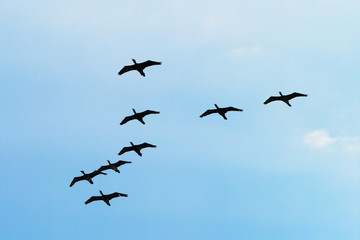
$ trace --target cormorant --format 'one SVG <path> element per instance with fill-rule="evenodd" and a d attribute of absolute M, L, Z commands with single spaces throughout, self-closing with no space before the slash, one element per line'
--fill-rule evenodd
<path fill-rule="evenodd" d="M 266 104 L 275 101 L 282 101 L 288 105 L 290 108 L 291 106 L 288 100 L 290 100 L 296 97 L 307 97 L 307 94 L 303 94 L 295 92 L 291 94 L 287 95 L 283 95 L 282 92 L 279 92 L 280 96 L 272 96 L 263 103 Z"/>
<path fill-rule="evenodd" d="M 244 110 L 242 109 L 235 108 L 233 107 L 220 108 L 216 105 L 218 104 L 214 104 L 216 108 L 217 109 L 210 109 L 206 111 L 200 116 L 201 118 L 208 115 L 215 113 L 217 113 L 221 115 L 226 121 L 227 119 L 228 118 L 224 115 L 229 111 L 238 111 L 242 112 Z"/>
<path fill-rule="evenodd" d="M 75 177 L 74 178 L 71 183 L 70 186 L 71 187 L 77 182 L 79 181 L 86 180 L 91 184 L 93 184 L 92 178 L 93 178 L 98 175 L 100 174 L 107 175 L 107 174 L 102 172 L 98 170 L 96 170 L 90 173 L 86 174 L 84 173 L 86 172 L 82 171 L 80 172 L 83 173 L 83 176 Z"/>
<path fill-rule="evenodd" d="M 156 146 L 157 145 L 153 145 L 145 142 L 141 144 L 137 145 L 135 145 L 131 142 L 130 141 L 131 146 L 127 147 L 125 147 L 117 154 L 120 155 L 121 155 L 126 152 L 130 151 L 134 151 L 140 156 L 142 156 L 142 153 L 140 151 L 141 149 L 151 147 L 151 148 L 155 148 Z"/>
<path fill-rule="evenodd" d="M 119 71 L 118 75 L 120 75 L 126 72 L 134 70 L 138 71 L 141 75 L 145 77 L 145 73 L 143 71 L 145 68 L 154 65 L 161 65 L 161 62 L 157 62 L 149 60 L 142 63 L 136 63 L 136 60 L 134 59 L 131 60 L 134 62 L 134 65 L 131 65 L 125 66 Z"/>
<path fill-rule="evenodd" d="M 135 120 L 135 119 L 139 121 L 143 124 L 145 124 L 145 122 L 143 120 L 144 117 L 150 114 L 157 114 L 161 113 L 157 111 L 148 110 L 138 113 L 136 113 L 135 109 L 132 109 L 134 113 L 133 115 L 128 116 L 124 118 L 120 124 L 121 125 L 122 125 L 128 122 L 128 121 Z"/>
<path fill-rule="evenodd" d="M 102 171 L 106 170 L 111 169 L 119 173 L 121 172 L 118 169 L 119 166 L 126 164 L 130 164 L 132 162 L 119 160 L 118 162 L 114 163 L 112 163 L 108 160 L 107 159 L 108 165 L 101 166 L 98 170 L 98 171 Z"/>
<path fill-rule="evenodd" d="M 114 198 L 122 196 L 120 197 L 127 197 L 128 195 L 126 194 L 115 192 L 111 194 L 105 195 L 103 194 L 101 190 L 99 190 L 101 196 L 93 196 L 86 201 L 85 204 L 88 204 L 94 201 L 98 201 L 101 200 L 105 202 L 108 206 L 111 206 L 110 201 L 113 197 Z"/>

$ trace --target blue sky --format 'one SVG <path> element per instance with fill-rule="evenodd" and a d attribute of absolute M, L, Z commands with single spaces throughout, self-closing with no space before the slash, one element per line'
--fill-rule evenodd
<path fill-rule="evenodd" d="M 360 126 L 359 71 L 360 51 L 360 2 L 355 0 L 277 1 L 159 1 L 0 1 L 1 56 L 0 61 L 1 86 L 0 90 L 1 134 L 0 138 L 2 171 L 0 185 L 3 195 L 0 201 L 0 231 L 3 239 L 100 239 L 109 238 L 148 239 L 360 239 L 360 209 Z M 122 159 L 134 163 L 120 167 L 121 175 L 114 172 L 94 178 L 94 186 L 82 181 L 69 188 L 72 178 L 81 174 L 79 170 L 92 171 L 105 164 L 107 159 L 113 162 Z M 145 70 L 146 79 L 133 71 L 118 77 L 117 72 L 125 65 L 131 64 L 131 57 L 139 62 L 150 59 L 164 63 Z M 227 122 L 215 114 L 200 120 L 199 115 L 215 103 L 222 107 L 231 105 L 245 110 L 241 113 L 229 113 Z M 285 94 L 295 91 L 309 94 L 308 98 L 294 99 L 291 108 L 280 102 L 264 105 L 264 101 L 279 91 Z M 100 202 L 84 205 L 89 196 L 97 195 L 100 188 L 105 194 L 116 191 L 129 194 L 129 198 L 113 199 L 111 208 Z M 146 126 L 134 121 L 120 127 L 120 122 L 132 109 L 139 111 L 148 109 L 159 110 L 160 114 L 145 118 Z M 116 154 L 131 141 L 138 143 L 147 142 L 158 145 L 157 149 L 145 149 L 142 159 L 134 153 Z"/>

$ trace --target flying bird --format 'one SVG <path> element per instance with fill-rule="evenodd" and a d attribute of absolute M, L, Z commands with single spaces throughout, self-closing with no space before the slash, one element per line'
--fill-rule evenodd
<path fill-rule="evenodd" d="M 118 162 L 114 163 L 112 163 L 108 160 L 107 159 L 108 165 L 101 166 L 98 170 L 98 171 L 102 171 L 106 170 L 111 169 L 119 173 L 121 172 L 118 169 L 119 166 L 126 164 L 130 164 L 132 162 L 119 160 Z"/>
<path fill-rule="evenodd" d="M 131 142 L 130 141 L 131 146 L 127 147 L 125 147 L 117 154 L 120 155 L 121 155 L 126 152 L 130 151 L 134 151 L 140 156 L 142 156 L 141 149 L 146 148 L 150 148 L 148 147 L 155 148 L 156 148 L 156 145 L 153 145 L 145 142 L 141 144 L 137 145 L 135 145 Z"/>
<path fill-rule="evenodd" d="M 229 111 L 238 111 L 242 112 L 243 110 L 244 109 L 240 109 L 232 107 L 220 108 L 216 105 L 218 104 L 214 104 L 216 108 L 217 109 L 210 109 L 204 112 L 200 117 L 203 118 L 203 117 L 211 114 L 216 113 L 220 114 L 226 121 L 227 119 L 227 118 L 225 114 L 226 113 Z"/>
<path fill-rule="evenodd" d="M 85 203 L 86 204 L 88 204 L 94 201 L 98 201 L 101 200 L 105 202 L 108 206 L 111 206 L 110 201 L 112 199 L 118 197 L 127 197 L 128 195 L 126 194 L 115 192 L 111 194 L 105 195 L 103 194 L 101 190 L 99 190 L 101 196 L 93 196 L 88 199 Z"/>
<path fill-rule="evenodd" d="M 86 180 L 91 184 L 93 184 L 92 178 L 94 178 L 96 176 L 100 174 L 107 175 L 107 174 L 100 171 L 98 170 L 96 170 L 90 173 L 86 174 L 84 173 L 86 172 L 82 171 L 80 172 L 84 175 L 83 176 L 75 177 L 74 178 L 71 183 L 70 186 L 71 187 L 77 182 L 79 181 Z"/>
<path fill-rule="evenodd" d="M 132 65 L 125 66 L 119 71 L 118 75 L 120 75 L 129 71 L 135 70 L 139 72 L 141 75 L 145 77 L 145 73 L 143 71 L 145 68 L 150 66 L 157 65 L 161 65 L 161 62 L 158 62 L 149 60 L 141 63 L 137 63 L 135 59 L 133 59 L 131 60 L 135 63 Z"/>
<path fill-rule="evenodd" d="M 282 101 L 288 105 L 290 108 L 291 106 L 288 100 L 290 100 L 297 97 L 306 97 L 309 95 L 295 92 L 291 94 L 287 95 L 283 95 L 282 92 L 279 92 L 280 96 L 272 96 L 265 101 L 264 104 L 267 104 L 274 101 Z"/>
<path fill-rule="evenodd" d="M 120 124 L 121 125 L 122 125 L 128 122 L 128 121 L 135 120 L 135 119 L 139 121 L 143 124 L 145 124 L 145 122 L 143 120 L 144 117 L 150 114 L 158 114 L 161 112 L 151 110 L 147 110 L 139 113 L 136 113 L 135 109 L 132 109 L 134 113 L 133 115 L 128 116 L 124 118 Z"/>

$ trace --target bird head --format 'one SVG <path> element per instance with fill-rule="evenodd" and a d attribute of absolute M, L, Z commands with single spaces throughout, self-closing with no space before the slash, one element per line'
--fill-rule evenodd
<path fill-rule="evenodd" d="M 219 108 L 217 104 L 214 104 L 217 109 Z"/>
<path fill-rule="evenodd" d="M 136 114 L 136 112 L 134 108 L 132 108 L 133 113 Z"/>
<path fill-rule="evenodd" d="M 99 191 L 102 196 L 104 195 L 102 191 L 100 189 Z"/>
<path fill-rule="evenodd" d="M 137 64 L 135 59 L 132 59 L 132 61 L 135 63 L 133 64 Z"/>
<path fill-rule="evenodd" d="M 279 93 L 282 97 L 283 95 L 281 91 L 280 90 Z"/>
<path fill-rule="evenodd" d="M 133 142 L 130 141 L 130 143 L 133 147 L 134 146 Z"/>
<path fill-rule="evenodd" d="M 81 172 L 84 176 L 85 174 L 85 173 L 82 169 Z"/>
<path fill-rule="evenodd" d="M 107 161 L 109 164 L 110 166 L 111 164 L 111 163 L 108 159 Z"/>

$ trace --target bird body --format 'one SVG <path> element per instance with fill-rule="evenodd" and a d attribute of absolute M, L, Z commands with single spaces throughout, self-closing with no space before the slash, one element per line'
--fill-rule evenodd
<path fill-rule="evenodd" d="M 264 104 L 267 104 L 274 101 L 282 101 L 288 105 L 290 108 L 291 106 L 291 105 L 289 101 L 294 98 L 299 97 L 307 97 L 307 94 L 304 94 L 295 92 L 291 94 L 287 95 L 283 95 L 282 92 L 279 92 L 280 96 L 272 96 L 265 101 Z"/>
<path fill-rule="evenodd" d="M 136 109 L 132 109 L 134 113 L 133 115 L 128 116 L 124 118 L 120 124 L 121 125 L 123 125 L 129 121 L 134 120 L 136 120 L 135 119 L 139 121 L 143 124 L 145 124 L 145 122 L 143 120 L 144 117 L 150 114 L 158 114 L 161 112 L 150 110 L 148 110 L 138 113 L 134 110 Z"/>
<path fill-rule="evenodd" d="M 117 154 L 120 155 L 121 155 L 126 152 L 130 151 L 134 151 L 140 156 L 142 156 L 141 149 L 151 147 L 151 148 L 155 148 L 156 146 L 157 145 L 153 145 L 145 142 L 141 144 L 135 145 L 131 142 L 130 141 L 131 146 L 127 147 L 125 147 Z"/>
<path fill-rule="evenodd" d="M 149 60 L 146 61 L 141 63 L 137 63 L 135 59 L 133 59 L 131 60 L 135 63 L 132 65 L 125 66 L 119 71 L 118 75 L 122 75 L 122 74 L 127 72 L 130 71 L 135 70 L 139 72 L 144 78 L 145 76 L 145 74 L 143 70 L 147 67 L 155 65 L 161 65 L 161 62 L 157 62 Z"/>
<path fill-rule="evenodd" d="M 216 108 L 217 109 L 210 109 L 204 112 L 200 117 L 203 118 L 203 117 L 214 113 L 218 113 L 220 115 L 226 120 L 227 120 L 227 118 L 225 114 L 229 111 L 241 111 L 242 113 L 243 109 L 234 108 L 234 107 L 219 108 L 217 105 L 218 104 L 214 104 Z"/>
<path fill-rule="evenodd" d="M 119 166 L 126 164 L 130 164 L 132 162 L 126 161 L 119 160 L 119 161 L 115 163 L 111 163 L 108 159 L 107 162 L 110 164 L 102 166 L 98 169 L 98 171 L 102 171 L 106 170 L 111 169 L 119 173 L 121 172 L 118 169 Z"/>
<path fill-rule="evenodd" d="M 102 196 L 93 196 L 88 199 L 85 203 L 86 204 L 88 204 L 94 201 L 97 201 L 101 200 L 105 202 L 108 206 L 111 206 L 110 201 L 112 199 L 118 197 L 127 197 L 128 195 L 126 194 L 115 192 L 111 194 L 105 195 L 103 194 L 101 190 L 99 191 L 101 195 Z"/>
<path fill-rule="evenodd" d="M 80 171 L 83 173 L 83 176 L 75 177 L 74 178 L 71 183 L 70 186 L 71 188 L 76 182 L 80 181 L 85 180 L 89 182 L 91 184 L 93 184 L 92 178 L 93 178 L 98 175 L 100 174 L 107 175 L 107 174 L 102 172 L 98 170 L 96 170 L 90 173 L 86 174 L 85 173 L 84 171 Z"/>

